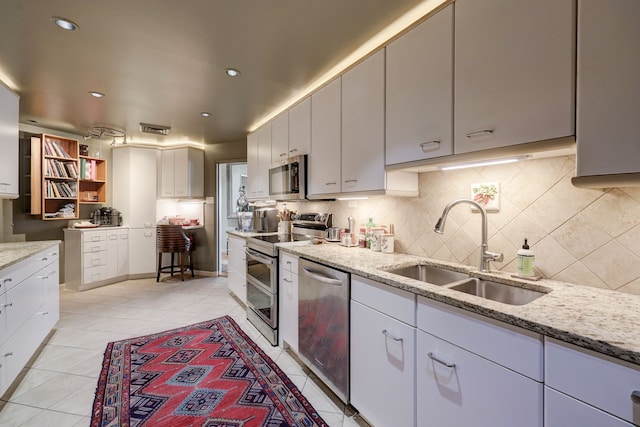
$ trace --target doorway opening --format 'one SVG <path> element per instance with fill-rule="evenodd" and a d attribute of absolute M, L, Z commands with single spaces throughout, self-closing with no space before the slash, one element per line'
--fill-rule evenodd
<path fill-rule="evenodd" d="M 217 269 L 219 276 L 227 276 L 228 266 L 228 241 L 227 230 L 235 230 L 238 226 L 237 212 L 245 202 L 244 198 L 247 182 L 247 166 L 246 162 L 222 162 L 217 164 L 216 168 L 217 180 L 216 198 L 218 202 L 216 215 L 218 219 L 216 227 Z"/>

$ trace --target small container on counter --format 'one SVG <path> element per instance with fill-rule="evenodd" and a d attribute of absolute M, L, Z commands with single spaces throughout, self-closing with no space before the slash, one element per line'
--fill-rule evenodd
<path fill-rule="evenodd" d="M 372 236 L 371 239 L 371 244 L 370 249 L 373 251 L 377 251 L 377 252 L 381 251 L 381 239 L 382 235 L 386 232 L 385 228 L 381 227 L 375 227 L 371 229 Z"/>
<path fill-rule="evenodd" d="M 394 235 L 392 234 L 383 234 L 381 237 L 381 248 L 380 248 L 382 253 L 393 253 L 394 251 Z"/>

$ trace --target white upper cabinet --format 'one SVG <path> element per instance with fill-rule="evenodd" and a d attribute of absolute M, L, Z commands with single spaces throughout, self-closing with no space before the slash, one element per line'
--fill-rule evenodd
<path fill-rule="evenodd" d="M 342 193 L 381 190 L 385 188 L 384 132 L 384 109 L 385 85 L 384 50 L 379 50 L 342 75 L 342 177 L 341 189 Z"/>
<path fill-rule="evenodd" d="M 16 199 L 19 195 L 19 173 L 18 169 L 19 161 L 18 147 L 19 131 L 18 127 L 19 119 L 19 98 L 0 82 L 0 149 L 3 153 L 0 157 L 0 199 L 5 198 Z"/>
<path fill-rule="evenodd" d="M 638 174 L 640 170 L 640 121 L 638 115 L 640 108 L 640 85 L 637 80 L 640 73 L 640 50 L 637 45 L 640 38 L 640 26 L 637 21 L 640 16 L 640 2 L 633 0 L 580 0 L 578 11 L 577 111 L 577 175 L 585 179 L 574 179 L 573 184 L 598 187 L 624 185 L 626 179 L 634 179 L 633 175 L 622 176 L 618 174 Z M 635 185 L 640 185 L 640 177 L 635 175 Z"/>
<path fill-rule="evenodd" d="M 452 126 L 453 102 L 453 5 L 450 5 L 388 45 L 386 49 L 386 165 L 398 164 L 453 154 Z"/>
<path fill-rule="evenodd" d="M 281 161 L 286 160 L 289 156 L 288 152 L 289 150 L 289 116 L 288 111 L 285 111 L 278 115 L 271 123 L 271 164 L 275 164 Z"/>
<path fill-rule="evenodd" d="M 454 153 L 462 153 L 575 135 L 574 116 L 575 0 L 459 0 L 455 2 L 454 121 Z"/>
<path fill-rule="evenodd" d="M 195 198 L 204 196 L 204 151 L 192 148 L 181 148 L 177 149 L 165 150 L 161 152 L 160 182 L 161 192 L 160 197 L 167 198 Z"/>
<path fill-rule="evenodd" d="M 311 97 L 307 97 L 289 109 L 289 139 L 288 156 L 291 157 L 301 155 L 309 154 L 311 149 Z"/>
<path fill-rule="evenodd" d="M 340 193 L 341 169 L 340 155 L 341 149 L 341 78 L 339 77 L 312 94 L 311 99 L 311 151 L 308 158 L 307 191 L 309 198 L 316 197 L 320 198 L 328 194 Z"/>
<path fill-rule="evenodd" d="M 268 172 L 271 162 L 271 122 L 264 125 L 252 133 L 247 136 L 247 199 L 266 199 L 268 196 L 268 185 L 269 179 Z"/>

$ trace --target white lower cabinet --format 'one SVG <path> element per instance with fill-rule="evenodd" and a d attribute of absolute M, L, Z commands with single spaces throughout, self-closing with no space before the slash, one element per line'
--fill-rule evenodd
<path fill-rule="evenodd" d="M 550 338 L 545 338 L 545 427 L 597 427 L 610 427 L 640 425 L 640 366 L 619 360 L 588 350 Z"/>
<path fill-rule="evenodd" d="M 464 426 L 471 425 L 481 427 L 539 427 L 543 426 L 542 337 L 533 333 L 424 298 L 419 296 L 418 303 L 417 362 L 417 426 Z"/>
<path fill-rule="evenodd" d="M 228 235 L 228 283 L 229 291 L 239 299 L 242 303 L 246 304 L 246 254 L 245 256 L 246 241 L 244 238 Z"/>
<path fill-rule="evenodd" d="M 65 243 L 65 287 L 72 290 L 81 291 L 112 283 L 127 278 L 129 273 L 129 228 L 113 228 L 109 229 L 94 229 L 90 230 L 64 229 Z"/>
<path fill-rule="evenodd" d="M 290 254 L 281 252 L 279 262 L 279 288 L 278 292 L 279 304 L 279 342 L 282 347 L 286 343 L 290 349 L 297 353 L 298 351 L 298 257 Z"/>
<path fill-rule="evenodd" d="M 352 275 L 351 284 L 351 323 L 350 327 L 351 377 L 351 404 L 374 426 L 416 426 L 415 375 L 415 295 L 407 292 Z"/>
<path fill-rule="evenodd" d="M 151 274 L 155 274 L 156 270 L 157 255 L 156 238 L 156 228 L 143 228 L 133 229 L 129 229 L 129 251 L 130 257 L 129 274 L 132 276 L 137 276 L 147 277 Z"/>
<path fill-rule="evenodd" d="M 0 395 L 4 394 L 59 319 L 59 257 L 58 246 L 53 246 L 0 271 Z"/>

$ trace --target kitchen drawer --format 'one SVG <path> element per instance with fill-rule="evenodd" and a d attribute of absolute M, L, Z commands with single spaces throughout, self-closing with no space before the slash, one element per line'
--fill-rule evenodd
<path fill-rule="evenodd" d="M 101 251 L 99 252 L 91 252 L 83 254 L 83 268 L 87 268 L 105 265 L 107 264 L 107 251 Z"/>
<path fill-rule="evenodd" d="M 56 247 L 41 252 L 6 268 L 0 272 L 0 294 L 6 292 L 20 283 L 35 273 L 53 262 L 58 262 L 58 249 Z"/>
<path fill-rule="evenodd" d="M 107 265 L 99 265 L 99 266 L 84 268 L 83 273 L 83 284 L 86 284 L 103 280 L 107 279 Z"/>
<path fill-rule="evenodd" d="M 32 276 L 7 292 L 3 310 L 6 312 L 6 336 L 7 338 L 16 332 L 25 322 L 44 302 L 46 290 L 45 284 L 48 283 L 48 276 L 39 273 Z"/>
<path fill-rule="evenodd" d="M 622 361 L 554 339 L 546 337 L 545 342 L 545 385 L 630 422 L 640 425 L 640 403 L 634 403 L 631 399 L 631 392 L 640 393 L 640 366 Z"/>
<path fill-rule="evenodd" d="M 83 242 L 95 242 L 106 241 L 107 239 L 107 232 L 103 230 L 101 231 L 87 231 L 83 232 L 82 237 L 83 235 Z"/>
<path fill-rule="evenodd" d="M 412 326 L 416 326 L 416 298 L 415 294 L 358 276 L 352 275 L 351 292 L 351 299 L 359 302 L 367 306 Z"/>
<path fill-rule="evenodd" d="M 104 241 L 100 241 L 84 242 L 83 245 L 83 251 L 85 254 L 88 253 L 94 253 L 104 251 L 106 251 L 107 247 L 107 242 L 105 239 Z"/>
<path fill-rule="evenodd" d="M 457 427 L 462 426 L 493 427 L 543 427 L 543 384 L 536 381 L 425 332 L 417 330 L 416 384 L 417 394 L 417 426 Z"/>
<path fill-rule="evenodd" d="M 454 307 L 423 297 L 418 297 L 417 322 L 418 328 L 436 336 L 538 381 L 543 381 L 543 340 L 541 335 L 536 333 L 501 322 L 464 310 Z"/>
<path fill-rule="evenodd" d="M 298 257 L 287 253 L 280 253 L 280 259 L 281 267 L 284 271 L 288 271 L 293 273 L 297 275 L 298 273 Z"/>
<path fill-rule="evenodd" d="M 544 395 L 544 427 L 632 427 L 633 425 L 574 398 L 566 395 L 551 388 L 545 386 Z"/>

